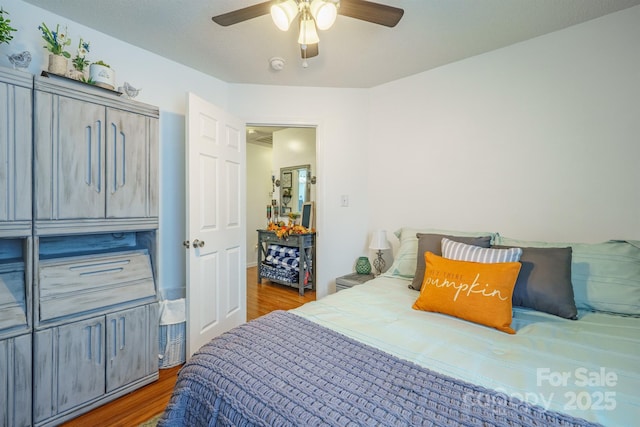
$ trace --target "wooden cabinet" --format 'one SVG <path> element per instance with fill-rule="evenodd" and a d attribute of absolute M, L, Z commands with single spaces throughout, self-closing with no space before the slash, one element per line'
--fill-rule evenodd
<path fill-rule="evenodd" d="M 153 186 L 150 179 L 156 176 L 157 162 L 151 164 L 149 155 L 151 151 L 157 151 L 157 119 L 151 119 L 140 114 L 109 108 L 107 112 L 106 177 L 106 218 L 158 217 L 157 205 L 155 198 L 157 179 L 153 178 Z"/>
<path fill-rule="evenodd" d="M 100 400 L 105 394 L 117 392 L 121 394 L 132 390 L 143 380 L 157 371 L 157 302 L 132 309 L 116 312 L 35 332 L 34 345 L 35 362 L 34 419 L 36 424 L 46 421 L 47 425 L 56 424 L 74 414 L 74 410 L 84 405 L 89 407 Z"/>
<path fill-rule="evenodd" d="M 158 112 L 156 108 L 110 95 L 104 95 L 80 88 L 63 81 L 54 81 L 45 77 L 36 77 L 35 82 L 35 127 L 34 140 L 35 162 L 34 186 L 35 190 L 35 225 L 37 234 L 47 234 L 105 227 L 133 229 L 157 228 L 158 208 Z"/>
<path fill-rule="evenodd" d="M 68 318 L 75 318 L 79 313 L 109 310 L 110 307 L 137 304 L 141 301 L 155 300 L 156 294 L 154 279 L 148 249 L 125 250 L 130 239 L 137 247 L 135 236 L 123 235 L 121 239 L 114 239 L 114 244 L 107 247 L 120 249 L 116 252 L 103 252 L 87 255 L 54 257 L 37 260 L 36 293 L 36 327 L 58 323 Z M 47 238 L 40 238 L 40 247 L 53 246 L 59 242 L 72 244 L 72 238 L 53 241 Z M 109 241 L 109 235 L 102 236 L 94 235 L 92 241 L 96 244 L 102 244 Z M 123 237 L 127 237 L 127 241 L 122 242 Z"/>
<path fill-rule="evenodd" d="M 100 317 L 34 332 L 34 422 L 36 423 L 69 410 L 83 403 L 88 402 L 104 394 L 105 388 L 104 368 L 105 364 L 104 345 L 104 332 L 105 326 L 104 317 Z"/>
<path fill-rule="evenodd" d="M 374 274 L 366 274 L 352 273 L 347 275 L 336 278 L 336 292 L 366 283 L 366 282 L 375 278 Z"/>
<path fill-rule="evenodd" d="M 158 137 L 159 113 L 156 107 L 125 99 L 110 91 L 66 79 L 32 75 L 0 67 L 0 426 L 54 426 L 158 379 L 157 233 L 158 229 Z"/>
<path fill-rule="evenodd" d="M 106 318 L 107 322 L 106 351 L 107 358 L 106 375 L 106 392 L 112 392 L 156 373 L 158 368 L 158 303 L 153 304 L 109 314 Z"/>
<path fill-rule="evenodd" d="M 31 294 L 27 292 L 27 265 L 23 260 L 7 259 L 0 258 L 0 339 L 4 336 L 12 336 L 18 333 L 22 333 L 29 330 L 30 322 L 28 315 L 28 296 Z M 8 252 L 13 250 L 17 256 L 21 248 L 20 240 L 0 239 L 0 249 Z"/>
<path fill-rule="evenodd" d="M 157 235 L 158 225 L 158 127 L 159 113 L 156 107 L 121 98 L 114 92 L 55 77 L 38 76 L 34 78 L 33 133 L 34 170 L 33 177 L 33 358 L 33 422 L 37 427 L 57 425 L 157 379 L 158 371 Z"/>
<path fill-rule="evenodd" d="M 0 67 L 0 427 L 31 426 L 32 366 L 31 315 L 32 265 L 32 94 L 33 80 L 30 74 Z"/>
<path fill-rule="evenodd" d="M 273 282 L 298 287 L 300 295 L 304 295 L 304 289 L 315 289 L 315 283 L 316 279 L 315 270 L 315 233 L 296 234 L 292 234 L 285 238 L 279 238 L 275 232 L 266 230 L 258 230 L 258 267 L 257 282 L 261 283 L 262 279 L 265 278 Z M 269 260 L 269 245 L 276 245 L 295 249 L 297 254 L 297 267 L 293 269 L 285 268 Z"/>
<path fill-rule="evenodd" d="M 32 391 L 31 383 L 32 377 L 32 344 L 31 333 L 24 334 L 5 339 L 0 339 L 0 391 L 0 427 L 25 427 L 31 425 L 31 413 Z"/>
<path fill-rule="evenodd" d="M 31 234 L 32 204 L 31 190 L 32 184 L 32 88 L 33 84 L 31 75 L 22 72 L 0 68 L 0 236 L 27 236 Z"/>

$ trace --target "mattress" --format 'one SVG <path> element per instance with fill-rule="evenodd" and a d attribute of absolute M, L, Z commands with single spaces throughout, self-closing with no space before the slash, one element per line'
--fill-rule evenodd
<path fill-rule="evenodd" d="M 515 400 L 505 400 L 501 393 L 448 377 L 365 344 L 290 312 L 275 311 L 222 334 L 200 348 L 181 370 L 172 397 L 157 427 L 256 426 L 271 427 L 324 426 L 328 427 L 383 426 L 411 427 L 416 426 L 466 427 L 498 425 L 505 427 L 595 427 L 599 425 Z M 481 408 L 470 397 L 485 396 Z"/>
<path fill-rule="evenodd" d="M 507 399 L 513 398 L 548 409 L 609 426 L 635 426 L 640 409 L 640 318 L 580 310 L 578 320 L 571 320 L 524 308 L 514 307 L 512 327 L 517 331 L 512 335 L 446 315 L 413 310 L 411 306 L 419 293 L 408 288 L 409 281 L 397 278 L 380 277 L 361 285 L 348 289 L 292 310 L 297 315 L 403 359 L 448 376 L 497 391 Z M 480 407 L 487 404 L 483 394 L 468 396 L 469 402 Z"/>

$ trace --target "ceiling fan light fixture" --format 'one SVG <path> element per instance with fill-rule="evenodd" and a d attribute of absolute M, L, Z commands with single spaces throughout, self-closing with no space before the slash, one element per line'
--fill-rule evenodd
<path fill-rule="evenodd" d="M 326 30 L 330 28 L 335 22 L 337 15 L 337 8 L 335 3 L 330 1 L 322 0 L 313 0 L 310 5 L 310 11 L 313 18 L 315 19 L 318 30 Z"/>
<path fill-rule="evenodd" d="M 287 31 L 298 13 L 298 5 L 295 0 L 287 0 L 275 4 L 271 6 L 270 11 L 271 16 L 274 23 L 279 29 L 283 31 Z"/>
<path fill-rule="evenodd" d="M 315 23 L 307 14 L 303 19 L 300 20 L 300 29 L 298 41 L 299 45 L 306 45 L 315 44 L 319 42 L 319 37 L 317 33 Z"/>

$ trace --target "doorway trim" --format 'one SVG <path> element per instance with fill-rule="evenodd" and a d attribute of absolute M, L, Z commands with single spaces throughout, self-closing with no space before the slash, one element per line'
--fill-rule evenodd
<path fill-rule="evenodd" d="M 315 142 L 316 160 L 316 169 L 313 174 L 318 178 L 316 185 L 315 215 L 316 229 L 323 230 L 325 226 L 325 217 L 324 208 L 326 200 L 323 179 L 326 175 L 324 169 L 324 157 L 323 128 L 321 120 L 308 119 L 300 120 L 302 119 L 245 118 L 245 126 L 264 126 L 294 128 L 315 128 L 316 132 Z M 319 299 L 328 295 L 329 282 L 329 278 L 325 277 L 320 270 L 316 272 L 316 298 Z M 323 259 L 324 247 L 322 239 L 316 239 L 316 254 L 318 258 Z"/>

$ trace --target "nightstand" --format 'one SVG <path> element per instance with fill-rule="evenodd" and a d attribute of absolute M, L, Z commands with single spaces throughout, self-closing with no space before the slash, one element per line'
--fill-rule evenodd
<path fill-rule="evenodd" d="M 360 285 L 376 277 L 372 274 L 363 274 L 354 273 L 343 276 L 336 278 L 336 291 L 338 291 L 353 287 L 354 286 Z"/>

